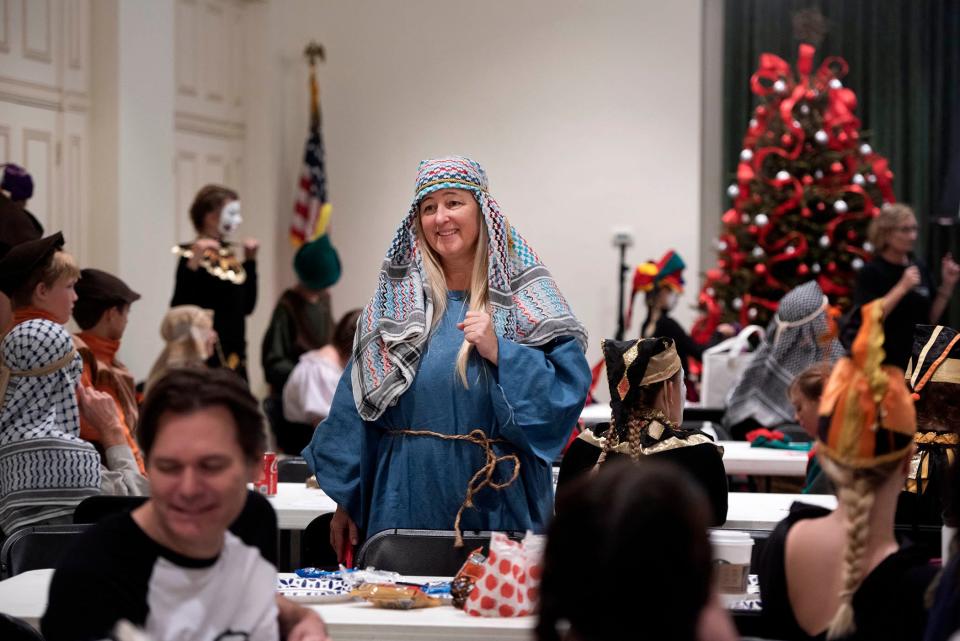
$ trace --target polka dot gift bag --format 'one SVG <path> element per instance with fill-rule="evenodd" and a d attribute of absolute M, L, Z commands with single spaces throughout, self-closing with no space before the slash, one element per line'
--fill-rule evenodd
<path fill-rule="evenodd" d="M 494 532 L 491 539 L 490 553 L 464 608 L 467 613 L 473 616 L 502 617 L 529 616 L 535 612 L 538 598 L 542 559 L 545 537 L 528 533 L 521 543 L 511 541 L 504 533 Z"/>

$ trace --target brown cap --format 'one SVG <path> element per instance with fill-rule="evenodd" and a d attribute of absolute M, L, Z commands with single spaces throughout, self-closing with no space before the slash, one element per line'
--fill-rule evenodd
<path fill-rule="evenodd" d="M 54 252 L 62 248 L 64 244 L 64 239 L 61 231 L 49 236 L 21 243 L 11 248 L 0 262 L 0 291 L 8 295 L 12 295 L 14 291 L 24 283 L 36 269 L 41 268 Z"/>
<path fill-rule="evenodd" d="M 81 275 L 75 287 L 79 302 L 85 300 L 109 302 L 121 302 L 129 304 L 141 299 L 141 295 L 133 291 L 120 279 L 104 271 L 91 268 L 81 270 Z"/>

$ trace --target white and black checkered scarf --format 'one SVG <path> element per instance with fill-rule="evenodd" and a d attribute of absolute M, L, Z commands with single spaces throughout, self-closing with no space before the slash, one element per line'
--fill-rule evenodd
<path fill-rule="evenodd" d="M 100 492 L 100 458 L 93 445 L 79 438 L 79 415 L 75 392 L 82 370 L 82 359 L 74 348 L 71 336 L 64 327 L 51 321 L 36 319 L 17 324 L 6 336 L 0 346 L 0 482 L 0 528 L 7 535 L 22 527 L 70 515 L 81 499 Z"/>

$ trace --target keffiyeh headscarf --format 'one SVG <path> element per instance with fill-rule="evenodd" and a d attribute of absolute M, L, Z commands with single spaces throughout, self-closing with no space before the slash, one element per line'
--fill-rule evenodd
<path fill-rule="evenodd" d="M 454 156 L 420 162 L 414 199 L 385 256 L 374 295 L 361 314 L 354 346 L 352 380 L 355 404 L 363 420 L 375 420 L 408 389 L 414 378 L 431 330 L 434 302 L 417 242 L 416 221 L 418 203 L 428 194 L 443 189 L 462 189 L 470 191 L 478 202 L 489 237 L 488 252 L 489 307 L 497 335 L 524 345 L 543 345 L 560 336 L 574 336 L 584 350 L 587 342 L 586 331 L 575 317 L 553 278 L 533 250 L 501 213 L 499 205 L 489 192 L 487 177 L 482 167 L 470 159 Z"/>
<path fill-rule="evenodd" d="M 729 427 L 751 418 L 767 428 L 794 421 L 794 409 L 788 395 L 788 389 L 794 378 L 806 368 L 820 361 L 834 362 L 845 353 L 837 338 L 829 336 L 832 332 L 828 301 L 820 287 L 814 280 L 792 289 L 781 301 L 776 314 L 767 327 L 766 336 L 732 392 L 723 421 Z"/>
<path fill-rule="evenodd" d="M 20 527 L 70 514 L 83 498 L 100 492 L 100 458 L 93 446 L 79 438 L 79 415 L 75 392 L 82 370 L 82 359 L 73 346 L 72 338 L 62 325 L 37 318 L 18 324 L 5 337 L 0 348 L 0 470 L 0 527 L 7 535 Z"/>

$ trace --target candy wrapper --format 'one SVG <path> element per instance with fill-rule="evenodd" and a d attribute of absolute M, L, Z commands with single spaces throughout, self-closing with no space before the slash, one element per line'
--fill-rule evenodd
<path fill-rule="evenodd" d="M 464 608 L 467 613 L 474 616 L 503 617 L 526 616 L 534 613 L 537 605 L 543 548 L 545 543 L 544 537 L 528 533 L 521 543 L 510 541 L 504 533 L 493 533 L 490 545 L 490 552 L 481 575 L 477 580 Z"/>
<path fill-rule="evenodd" d="M 365 584 L 351 592 L 351 596 L 361 598 L 378 607 L 384 608 L 405 610 L 443 605 L 446 601 L 442 599 L 429 596 L 417 587 L 409 586 L 401 586 L 389 584 Z"/>
<path fill-rule="evenodd" d="M 453 598 L 453 606 L 459 609 L 463 609 L 478 577 L 481 577 L 484 573 L 484 566 L 486 559 L 482 552 L 482 548 L 477 548 L 471 552 L 467 559 L 454 578 L 451 583 L 451 594 Z"/>

